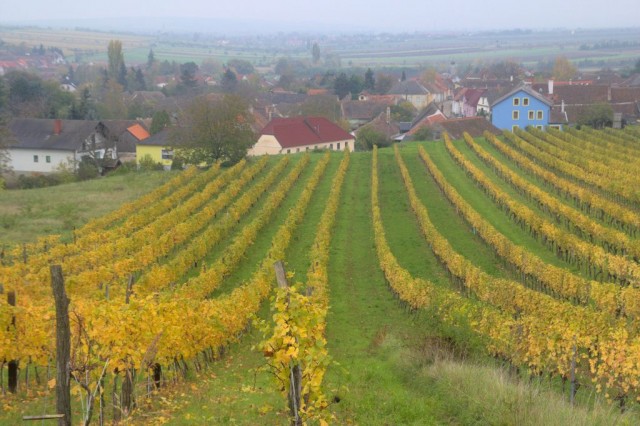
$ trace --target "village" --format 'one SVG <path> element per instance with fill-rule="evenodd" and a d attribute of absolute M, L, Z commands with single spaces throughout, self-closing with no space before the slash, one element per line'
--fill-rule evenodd
<path fill-rule="evenodd" d="M 364 150 L 410 140 L 439 140 L 444 132 L 459 139 L 465 131 L 475 137 L 487 131 L 497 134 L 501 131 L 531 126 L 541 129 L 585 125 L 619 128 L 638 124 L 640 117 L 640 72 L 627 72 L 625 76 L 612 70 L 581 73 L 567 58 L 557 57 L 552 73 L 537 73 L 509 61 L 459 71 L 457 64 L 451 62 L 447 67 L 403 70 L 399 73 L 368 70 L 362 75 L 330 71 L 305 77 L 295 72 L 305 64 L 283 57 L 271 68 L 259 68 L 244 60 L 231 60 L 227 64 L 190 62 L 182 64 L 156 60 L 152 48 L 146 64 L 127 68 L 119 41 L 117 57 L 104 65 L 69 65 L 60 49 L 36 47 L 21 55 L 5 53 L 0 65 L 12 114 L 8 124 L 7 165 L 13 176 L 56 173 L 62 170 L 78 170 L 83 160 L 91 159 L 100 175 L 125 164 L 145 164 L 170 169 L 176 151 L 182 147 L 172 133 L 180 124 L 180 114 L 194 98 L 202 96 L 214 103 L 226 95 L 237 95 L 245 101 L 253 137 L 248 155 L 290 153 L 320 149 L 339 150 Z M 320 47 L 314 43 L 308 63 L 321 63 Z M 29 84 L 49 90 L 47 95 L 24 89 Z M 43 106 L 43 97 L 60 98 L 58 104 Z"/>

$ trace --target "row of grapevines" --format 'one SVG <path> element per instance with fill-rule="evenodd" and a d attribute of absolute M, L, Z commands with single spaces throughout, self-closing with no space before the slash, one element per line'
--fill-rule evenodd
<path fill-rule="evenodd" d="M 111 366 L 117 370 L 150 368 L 149 348 L 153 348 L 153 362 L 161 362 L 163 366 L 168 366 L 177 359 L 190 359 L 200 352 L 211 347 L 216 348 L 236 338 L 246 323 L 247 317 L 237 314 L 244 309 L 250 307 L 257 309 L 256 302 L 263 299 L 265 292 L 248 285 L 235 290 L 228 296 L 216 300 L 196 299 L 190 295 L 161 293 L 134 295 L 127 304 L 120 298 L 108 301 L 78 297 L 72 299 L 70 308 L 74 325 L 72 329 L 73 341 L 80 343 L 75 349 L 76 358 L 90 358 L 98 363 L 107 359 L 111 360 Z M 47 319 L 52 317 L 51 306 L 33 308 L 23 305 L 8 312 L 15 316 L 19 329 L 13 331 L 11 338 L 18 342 L 12 353 L 4 353 L 5 347 L 0 348 L 0 356 L 21 360 L 29 359 L 44 366 L 53 354 L 54 335 Z M 295 209 L 304 212 L 310 196 L 326 166 L 326 160 L 314 170 L 309 188 Z M 289 241 L 287 229 L 281 228 L 272 244 L 272 248 Z M 301 213 L 292 212 L 291 218 L 287 219 L 286 225 L 292 226 L 291 220 L 300 217 Z"/>
<path fill-rule="evenodd" d="M 490 167 L 494 170 L 508 183 L 521 194 L 534 201 L 546 213 L 552 215 L 556 222 L 565 225 L 569 230 L 574 232 L 590 242 L 598 242 L 607 250 L 616 254 L 631 255 L 636 261 L 640 260 L 640 241 L 631 239 L 624 233 L 602 225 L 587 216 L 568 206 L 511 170 L 479 146 L 468 133 L 464 133 L 464 139 L 467 145 Z"/>
<path fill-rule="evenodd" d="M 130 233 L 134 228 L 130 228 L 125 225 L 130 220 L 126 220 L 122 226 L 122 232 L 118 232 L 116 228 L 99 232 L 91 232 L 87 238 L 79 239 L 70 244 L 58 244 L 29 257 L 28 262 L 15 263 L 9 267 L 2 268 L 2 274 L 24 277 L 30 281 L 38 281 L 37 275 L 48 277 L 49 272 L 48 265 L 53 263 L 62 264 L 68 273 L 75 273 L 96 264 L 109 260 L 116 260 L 123 255 L 115 255 L 114 250 L 118 247 L 125 246 L 135 250 L 139 242 L 133 240 Z M 204 181 L 200 179 L 217 174 L 218 167 L 213 167 L 211 172 L 203 173 L 185 183 L 184 188 L 188 188 L 188 192 L 184 192 L 182 187 L 172 194 L 143 210 L 146 222 L 157 221 L 157 217 L 167 210 L 187 194 L 195 192 Z M 191 185 L 192 180 L 198 182 L 198 185 Z M 180 193 L 180 197 L 174 198 L 175 193 Z M 141 216 L 134 213 L 133 217 Z M 36 276 L 26 277 L 31 274 Z M 166 228 L 166 224 L 161 229 Z M 148 233 L 144 236 L 148 238 Z"/>
<path fill-rule="evenodd" d="M 392 292 L 397 296 L 413 310 L 426 309 L 435 314 L 438 319 L 449 326 L 463 328 L 470 328 L 485 340 L 489 352 L 504 359 L 511 359 L 513 344 L 509 343 L 514 337 L 513 333 L 519 320 L 479 301 L 471 301 L 454 291 L 442 286 L 437 286 L 425 279 L 415 277 L 408 271 L 401 266 L 388 245 L 381 216 L 378 193 L 379 192 L 377 148 L 374 148 L 372 162 L 372 183 L 371 194 L 373 227 L 376 250 L 381 269 Z"/>
<path fill-rule="evenodd" d="M 635 190 L 621 185 L 618 179 L 609 179 L 603 176 L 584 169 L 580 166 L 556 157 L 556 150 L 551 149 L 547 150 L 540 149 L 541 141 L 530 134 L 530 133 L 519 131 L 516 134 L 506 131 L 502 132 L 510 143 L 534 160 L 539 162 L 544 166 L 549 167 L 561 173 L 568 178 L 585 185 L 592 185 L 600 189 L 605 195 L 618 202 L 625 203 L 631 203 L 636 201 L 634 194 Z"/>
<path fill-rule="evenodd" d="M 579 130 L 572 128 L 568 128 L 563 131 L 552 129 L 548 130 L 550 134 L 569 143 L 577 143 L 587 153 L 592 154 L 596 154 L 596 160 L 600 160 L 606 163 L 610 159 L 615 159 L 617 163 L 624 162 L 626 166 L 629 160 L 635 163 L 640 160 L 640 151 L 621 145 L 618 138 L 612 135 L 602 131 L 588 130 Z"/>
<path fill-rule="evenodd" d="M 276 289 L 271 306 L 273 314 L 274 326 L 263 322 L 263 333 L 269 338 L 258 345 L 269 360 L 269 365 L 276 378 L 277 383 L 283 395 L 288 398 L 291 381 L 291 370 L 297 368 L 300 372 L 301 383 L 300 392 L 300 404 L 297 408 L 297 413 L 304 422 L 312 419 L 323 421 L 329 417 L 324 411 L 328 404 L 322 389 L 322 382 L 330 360 L 324 336 L 328 306 L 328 274 L 329 248 L 333 226 L 339 203 L 342 186 L 349 163 L 348 149 L 332 183 L 332 188 L 319 224 L 310 254 L 312 263 L 307 273 L 307 294 L 301 294 L 300 283 L 287 288 Z"/>
<path fill-rule="evenodd" d="M 232 183 L 230 187 L 210 204 L 187 221 L 177 226 L 175 233 L 163 238 L 160 243 L 170 244 L 173 239 L 177 241 L 188 241 L 172 259 L 165 263 L 156 263 L 149 269 L 143 273 L 136 283 L 137 292 L 145 293 L 164 289 L 171 283 L 177 282 L 179 278 L 185 274 L 232 231 L 238 223 L 240 218 L 250 210 L 258 199 L 271 187 L 289 163 L 289 157 L 283 157 L 269 172 L 265 177 L 247 191 L 231 205 L 229 204 L 243 189 L 248 181 L 253 179 L 253 174 L 244 175 L 239 179 Z M 199 230 L 226 207 L 227 211 L 217 222 L 209 223 L 198 236 L 188 231 L 196 226 Z"/>
<path fill-rule="evenodd" d="M 577 165 L 587 172 L 614 180 L 622 186 L 638 180 L 637 176 L 628 170 L 640 165 L 638 156 L 623 156 L 624 160 L 616 158 L 617 153 L 612 153 L 607 149 L 597 145 L 587 143 L 582 139 L 568 132 L 564 132 L 554 129 L 546 132 L 535 128 L 529 128 L 526 138 L 534 144 L 542 144 L 555 152 L 557 157 Z"/>
<path fill-rule="evenodd" d="M 604 222 L 624 231 L 628 234 L 634 236 L 640 231 L 640 215 L 636 214 L 633 210 L 607 199 L 588 189 L 573 183 L 534 163 L 529 158 L 500 141 L 494 134 L 484 133 L 485 138 L 495 148 L 516 164 L 519 168 L 541 180 L 545 184 L 553 189 L 559 194 L 572 202 L 588 214 L 592 214 Z"/>
<path fill-rule="evenodd" d="M 592 276 L 627 284 L 633 282 L 640 282 L 640 265 L 633 261 L 623 256 L 607 253 L 603 248 L 584 241 L 574 235 L 564 231 L 540 216 L 526 206 L 514 200 L 505 192 L 487 178 L 485 174 L 464 157 L 449 141 L 447 148 L 452 157 L 485 193 L 514 220 L 534 237 L 544 244 L 563 260 L 581 267 Z"/>
<path fill-rule="evenodd" d="M 556 300 L 548 296 L 531 290 L 509 280 L 491 277 L 456 252 L 430 221 L 427 209 L 418 198 L 409 173 L 396 147 L 396 158 L 411 204 L 423 234 L 434 252 L 451 275 L 454 282 L 463 285 L 480 300 L 497 308 L 504 315 L 512 316 L 516 321 L 512 340 L 505 336 L 510 361 L 518 365 L 525 364 L 534 370 L 567 377 L 574 362 L 579 373 L 601 385 L 608 396 L 612 393 L 637 396 L 639 391 L 637 377 L 640 370 L 640 352 L 636 352 L 640 346 L 640 337 L 628 333 L 625 322 L 600 312 Z M 612 358 L 623 360 L 625 364 L 609 370 Z M 429 158 L 423 149 L 422 157 Z"/>
<path fill-rule="evenodd" d="M 229 202 L 230 197 L 219 197 L 210 202 L 207 208 L 195 215 L 190 215 L 206 198 L 214 195 L 220 187 L 233 179 L 244 166 L 240 165 L 235 171 L 231 170 L 212 182 L 201 192 L 170 212 L 162 216 L 138 232 L 144 232 L 144 241 L 133 236 L 129 238 L 125 235 L 114 244 L 122 249 L 125 245 L 131 247 L 129 256 L 120 256 L 113 252 L 113 245 L 106 243 L 104 251 L 100 248 L 94 251 L 89 251 L 82 256 L 74 256 L 61 263 L 66 276 L 67 288 L 71 295 L 80 294 L 85 298 L 99 291 L 100 297 L 104 297 L 107 292 L 101 291 L 104 285 L 110 285 L 111 294 L 115 296 L 118 289 L 114 284 L 120 280 L 124 281 L 127 275 L 137 270 L 141 270 L 195 233 L 219 210 Z M 35 271 L 23 270 L 14 266 L 13 271 L 9 271 L 11 278 L 8 282 L 13 288 L 18 288 L 34 299 L 43 300 L 51 300 L 48 288 L 49 272 L 47 267 Z M 231 186 L 235 194 L 265 166 L 265 161 L 261 161 L 253 167 L 245 171 Z M 202 212 L 209 213 L 209 217 L 202 216 Z M 151 250 L 152 255 L 147 254 Z M 183 232 L 178 233 L 181 228 Z"/>
<path fill-rule="evenodd" d="M 147 194 L 131 202 L 124 204 L 114 211 L 103 216 L 91 220 L 76 232 L 80 235 L 101 231 L 117 222 L 137 213 L 140 210 L 145 208 L 177 188 L 179 188 L 189 181 L 198 173 L 198 168 L 191 166 L 177 176 L 166 183 Z M 212 166 L 212 172 L 215 173 L 219 170 L 219 164 Z"/>
<path fill-rule="evenodd" d="M 421 156 L 429 172 L 448 200 L 455 206 L 456 210 L 492 250 L 509 264 L 516 268 L 523 276 L 524 283 L 532 282 L 543 287 L 548 292 L 568 300 L 587 305 L 591 305 L 613 316 L 625 316 L 635 319 L 640 319 L 640 293 L 636 288 L 619 286 L 612 283 L 603 283 L 585 279 L 566 270 L 547 263 L 523 247 L 515 244 L 496 229 L 476 211 L 472 207 L 446 180 L 435 164 L 421 151 Z M 445 144 L 450 145 L 449 137 L 445 134 Z"/>
<path fill-rule="evenodd" d="M 225 249 L 224 254 L 205 270 L 179 287 L 178 292 L 188 297 L 192 297 L 197 299 L 206 297 L 219 287 L 227 275 L 233 271 L 243 258 L 247 250 L 255 241 L 262 228 L 267 225 L 289 191 L 293 186 L 310 160 L 309 155 L 305 155 L 292 171 L 280 183 L 271 193 L 267 199 L 264 207 L 252 221 L 243 227 L 234 239 Z M 320 176 L 330 160 L 330 156 L 326 156 L 316 165 Z"/>

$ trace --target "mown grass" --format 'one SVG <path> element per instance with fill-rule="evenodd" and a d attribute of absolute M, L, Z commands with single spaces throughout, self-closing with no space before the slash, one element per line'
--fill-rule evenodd
<path fill-rule="evenodd" d="M 117 208 L 124 203 L 136 199 L 175 176 L 175 172 L 161 172 L 134 172 L 113 175 L 89 181 L 64 184 L 47 188 L 0 191 L 0 246 L 9 246 L 20 243 L 35 241 L 38 237 L 50 234 L 59 234 L 68 240 L 74 227 L 79 228 L 90 219 L 104 215 Z"/>

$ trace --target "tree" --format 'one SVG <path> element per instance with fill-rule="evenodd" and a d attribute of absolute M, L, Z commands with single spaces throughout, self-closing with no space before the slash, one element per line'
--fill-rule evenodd
<path fill-rule="evenodd" d="M 375 80 L 373 71 L 369 68 L 368 68 L 365 74 L 364 83 L 364 89 L 370 91 L 370 92 L 374 91 L 375 87 Z"/>
<path fill-rule="evenodd" d="M 127 109 L 124 102 L 123 87 L 115 81 L 110 80 L 107 84 L 107 87 L 102 101 L 99 105 L 99 114 L 100 118 L 109 119 L 125 119 L 127 116 Z"/>
<path fill-rule="evenodd" d="M 406 74 L 404 70 L 403 69 L 401 76 L 401 81 L 406 81 Z"/>
<path fill-rule="evenodd" d="M 599 129 L 612 126 L 613 120 L 613 109 L 609 103 L 598 103 L 586 107 L 578 114 L 578 118 L 577 120 L 579 125 L 587 125 L 597 129 Z"/>
<path fill-rule="evenodd" d="M 222 91 L 225 93 L 231 93 L 235 92 L 238 83 L 236 74 L 229 68 L 227 68 L 222 77 L 221 83 Z"/>
<path fill-rule="evenodd" d="M 354 95 L 359 93 L 362 92 L 364 86 L 364 82 L 360 76 L 353 74 L 352 74 L 349 79 L 349 92 Z"/>
<path fill-rule="evenodd" d="M 376 130 L 370 126 L 365 126 L 357 132 L 357 143 L 360 148 L 364 150 L 371 150 L 375 146 L 381 147 L 385 147 L 391 145 L 391 141 L 382 133 Z"/>
<path fill-rule="evenodd" d="M 150 132 L 152 135 L 156 134 L 166 128 L 170 126 L 170 117 L 166 110 L 156 112 L 153 116 L 150 128 Z"/>
<path fill-rule="evenodd" d="M 197 85 L 196 75 L 198 70 L 198 67 L 196 63 L 191 61 L 180 65 L 180 78 L 182 83 L 187 87 L 192 88 Z"/>
<path fill-rule="evenodd" d="M 126 76 L 126 67 L 124 63 L 124 58 L 122 48 L 122 42 L 119 40 L 110 40 L 108 47 L 108 77 L 120 83 L 123 65 L 125 68 L 125 78 Z"/>
<path fill-rule="evenodd" d="M 425 125 L 426 126 L 421 126 L 413 135 L 411 139 L 417 141 L 423 141 L 432 140 L 433 138 L 433 132 L 429 127 Z"/>
<path fill-rule="evenodd" d="M 148 69 L 152 68 L 156 61 L 153 49 L 150 49 L 147 60 L 147 64 L 146 65 L 147 69 Z"/>
<path fill-rule="evenodd" d="M 321 54 L 320 51 L 320 49 L 317 43 L 314 43 L 312 49 L 312 59 L 314 64 L 316 64 L 319 62 Z"/>
<path fill-rule="evenodd" d="M 416 111 L 415 107 L 409 101 L 404 101 L 399 104 L 391 106 L 390 109 L 392 120 L 398 122 L 411 122 L 415 116 Z"/>
<path fill-rule="evenodd" d="M 390 90 L 394 83 L 394 79 L 392 76 L 385 74 L 378 74 L 376 79 L 375 86 L 375 91 L 380 94 L 386 94 Z"/>
<path fill-rule="evenodd" d="M 247 60 L 241 59 L 233 59 L 228 61 L 227 66 L 234 69 L 237 73 L 245 75 L 250 74 L 254 74 L 255 70 L 251 62 Z"/>
<path fill-rule="evenodd" d="M 217 161 L 226 161 L 237 162 L 245 156 L 247 151 L 254 143 L 255 136 L 251 127 L 253 116 L 249 111 L 249 106 L 241 97 L 234 95 L 225 95 L 221 100 L 211 100 L 204 96 L 198 97 L 188 106 L 180 117 L 178 126 L 174 127 L 171 136 L 175 146 L 181 147 L 183 151 L 185 162 L 191 164 L 198 164 L 202 163 L 211 164 Z"/>
<path fill-rule="evenodd" d="M 2 177 L 5 174 L 10 171 L 10 157 L 8 151 L 8 147 L 12 138 L 11 132 L 9 130 L 8 125 L 9 121 L 8 116 L 8 91 L 5 85 L 4 78 L 0 76 L 0 190 L 4 189 L 4 181 Z"/>
<path fill-rule="evenodd" d="M 308 116 L 321 116 L 326 118 L 333 122 L 339 121 L 341 114 L 340 105 L 335 96 L 328 96 L 318 95 L 316 96 L 309 96 L 295 112 L 298 114 Z"/>
<path fill-rule="evenodd" d="M 341 72 L 336 78 L 334 82 L 334 93 L 341 99 L 350 93 L 350 83 L 349 79 L 346 74 L 347 73 Z"/>
<path fill-rule="evenodd" d="M 552 75 L 557 80 L 568 80 L 574 77 L 577 73 L 577 69 L 565 56 L 560 56 L 555 59 Z"/>

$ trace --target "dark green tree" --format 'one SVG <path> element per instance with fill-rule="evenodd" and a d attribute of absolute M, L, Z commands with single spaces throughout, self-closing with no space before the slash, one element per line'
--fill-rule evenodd
<path fill-rule="evenodd" d="M 235 92 L 238 83 L 236 75 L 231 69 L 227 68 L 222 77 L 221 84 L 222 91 L 229 94 Z"/>
<path fill-rule="evenodd" d="M 314 43 L 312 47 L 312 59 L 314 64 L 316 64 L 319 62 L 321 54 L 319 46 L 317 43 Z"/>
<path fill-rule="evenodd" d="M 336 78 L 334 82 L 334 93 L 341 99 L 350 93 L 350 82 L 349 77 L 347 77 L 346 73 L 342 72 Z"/>
<path fill-rule="evenodd" d="M 609 103 L 597 103 L 586 107 L 578 114 L 578 118 L 577 120 L 579 125 L 587 125 L 597 129 L 600 129 L 606 127 L 611 127 L 613 123 L 613 109 Z"/>
<path fill-rule="evenodd" d="M 355 95 L 363 91 L 364 85 L 363 79 L 359 76 L 354 74 L 350 76 L 349 81 L 349 92 L 353 95 Z"/>
<path fill-rule="evenodd" d="M 365 74 L 364 83 L 364 89 L 371 92 L 375 90 L 375 80 L 373 71 L 369 68 L 368 68 Z"/>
<path fill-rule="evenodd" d="M 365 126 L 357 132 L 357 145 L 360 149 L 365 150 L 371 150 L 375 146 L 381 147 L 385 147 L 391 145 L 391 140 L 387 138 L 384 134 L 376 130 L 370 126 Z"/>
<path fill-rule="evenodd" d="M 250 61 L 242 59 L 233 59 L 228 61 L 228 67 L 235 69 L 236 72 L 243 75 L 252 74 L 255 72 L 253 65 Z"/>
<path fill-rule="evenodd" d="M 198 65 L 194 62 L 188 62 L 180 65 L 180 73 L 181 71 L 180 78 L 182 83 L 187 87 L 192 88 L 197 85 L 196 75 L 198 70 Z"/>
<path fill-rule="evenodd" d="M 247 151 L 255 142 L 255 136 L 252 129 L 253 116 L 249 111 L 249 104 L 240 97 L 235 95 L 225 95 L 221 100 L 211 100 L 203 96 L 195 98 L 180 117 L 179 121 L 180 125 L 173 127 L 171 138 L 175 146 L 181 148 L 185 162 L 191 164 L 211 164 L 217 161 L 225 161 L 236 162 L 246 156 Z"/>
<path fill-rule="evenodd" d="M 146 65 L 147 69 L 148 69 L 152 68 L 156 61 L 154 53 L 152 47 L 149 51 Z"/>
<path fill-rule="evenodd" d="M 126 67 L 124 63 L 124 58 L 122 48 L 122 42 L 119 40 L 110 40 L 108 47 L 108 77 L 122 84 L 120 80 L 122 78 L 126 78 Z M 123 65 L 125 71 L 123 76 L 122 71 Z"/>
<path fill-rule="evenodd" d="M 375 91 L 380 94 L 385 94 L 389 92 L 394 83 L 394 79 L 392 76 L 385 74 L 378 74 L 375 83 Z"/>
<path fill-rule="evenodd" d="M 150 128 L 150 132 L 152 135 L 156 134 L 166 128 L 170 126 L 170 117 L 166 110 L 161 110 L 163 111 L 158 111 L 154 113 L 151 124 Z"/>

